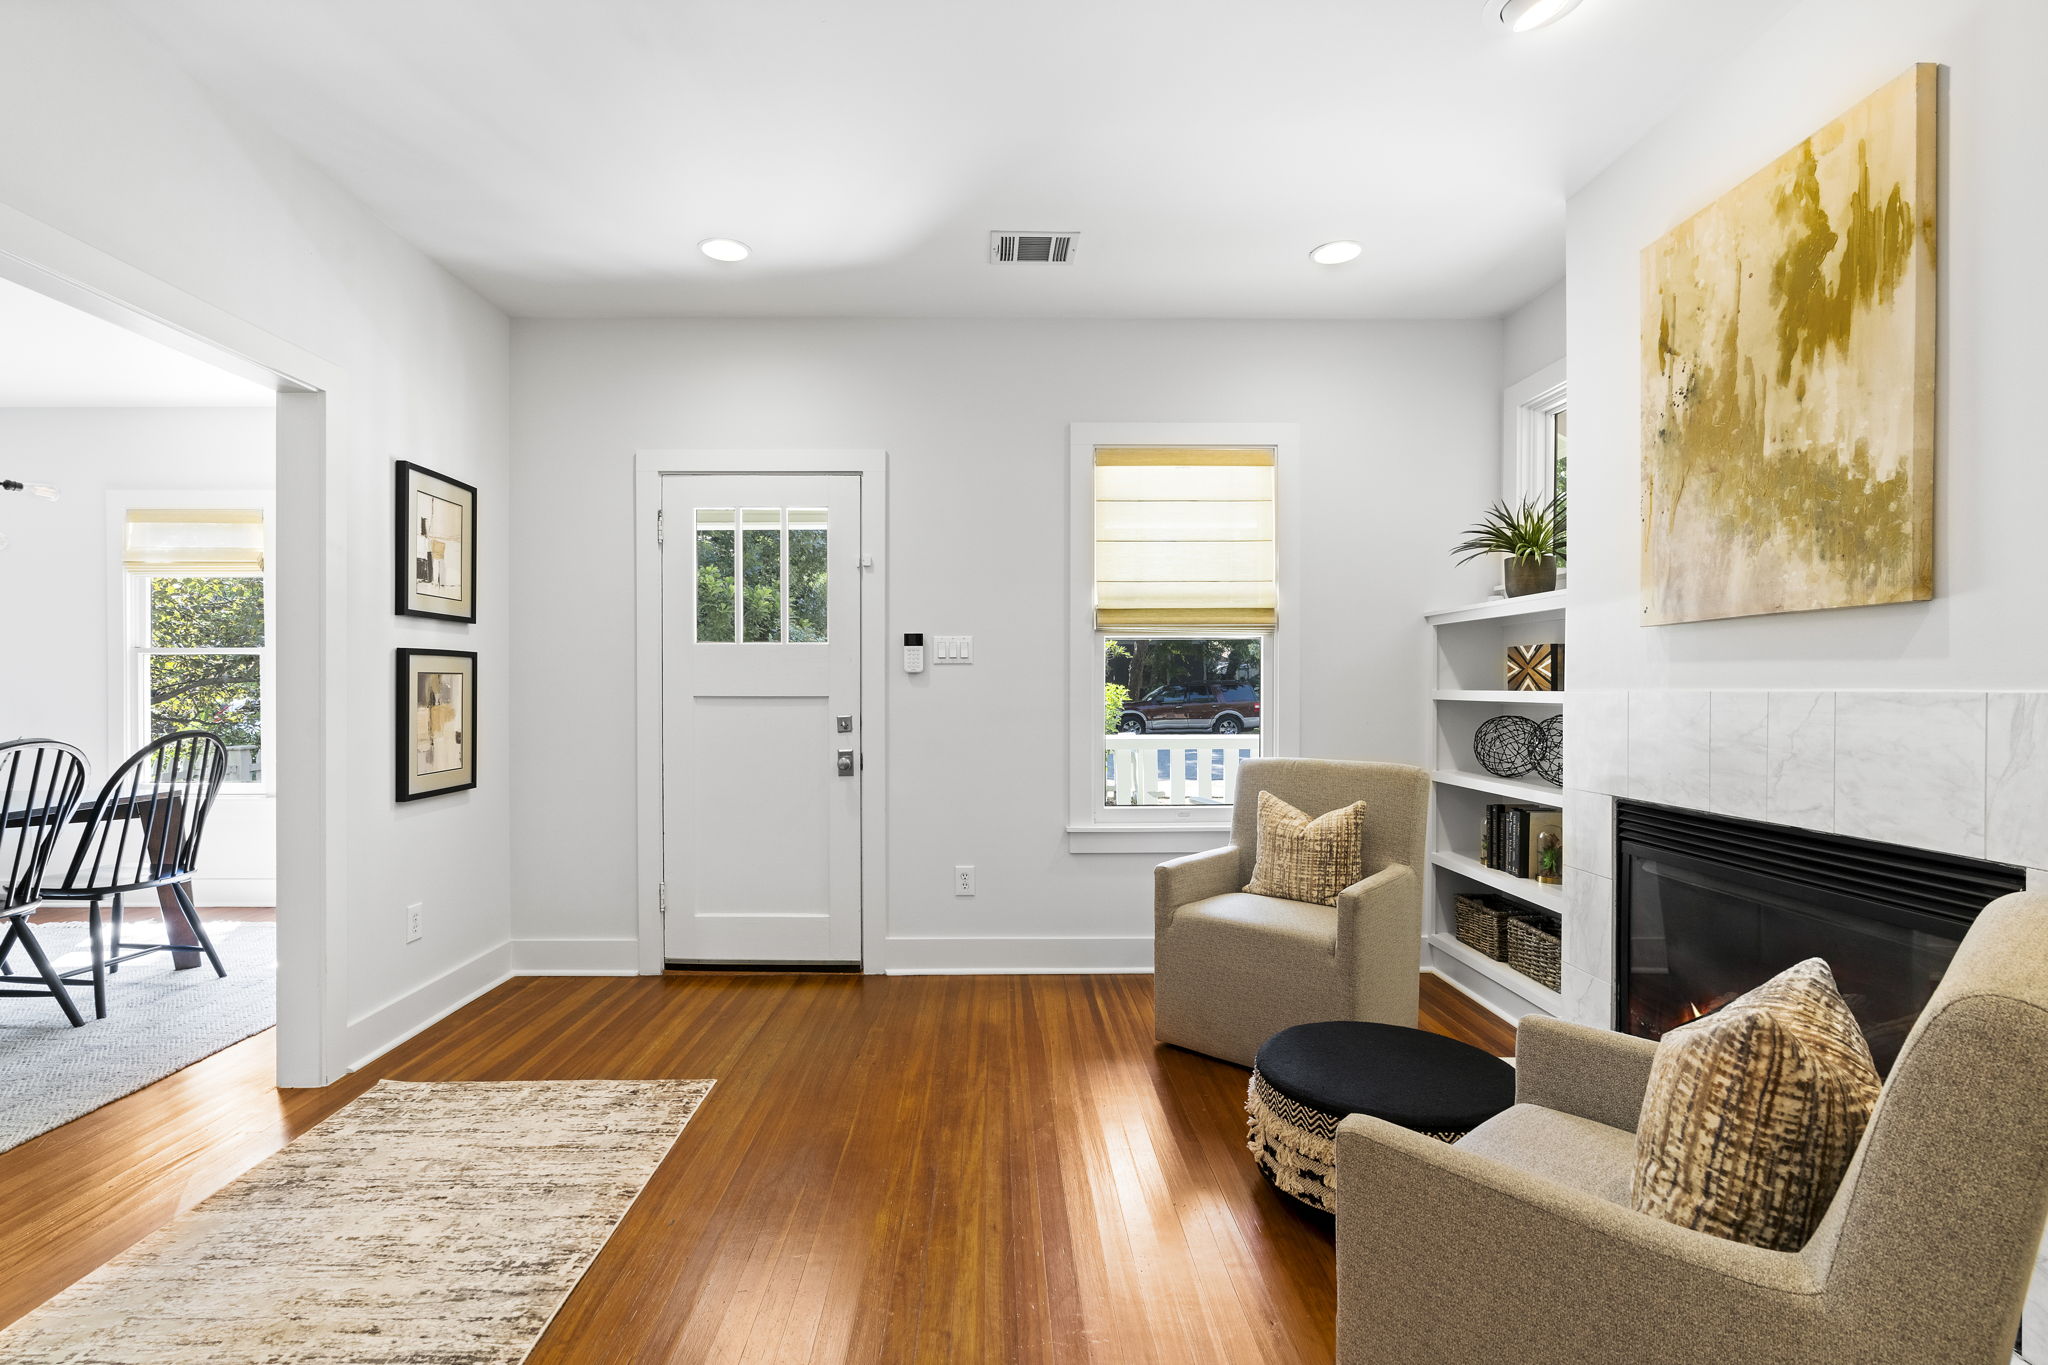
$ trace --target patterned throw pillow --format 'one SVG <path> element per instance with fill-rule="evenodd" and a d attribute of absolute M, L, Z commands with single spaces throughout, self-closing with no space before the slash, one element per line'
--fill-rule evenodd
<path fill-rule="evenodd" d="M 1714 1013 L 1668 1032 L 1658 1043 L 1638 1128 L 1631 1200 L 1633 1209 L 1717 1236 L 1775 1250 L 1798 1250 L 1824 1215 L 1868 1122 L 1882 1085 L 1867 1045 L 1824 960 L 1804 961 Z"/>
<path fill-rule="evenodd" d="M 1335 906 L 1338 893 L 1363 878 L 1363 835 L 1366 805 L 1362 800 L 1313 819 L 1271 793 L 1259 792 L 1257 846 L 1252 881 L 1243 889 L 1249 893 Z"/>

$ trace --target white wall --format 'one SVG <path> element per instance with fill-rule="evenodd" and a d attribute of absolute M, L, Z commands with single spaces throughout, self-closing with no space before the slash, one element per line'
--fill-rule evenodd
<path fill-rule="evenodd" d="M 1452 568 L 1446 549 L 1495 488 L 1500 376 L 1499 324 L 776 322 L 523 322 L 514 331 L 517 737 L 522 753 L 547 753 L 547 781 L 521 781 L 514 808 L 515 930 L 520 939 L 607 938 L 622 961 L 634 930 L 632 792 L 635 746 L 655 742 L 618 725 L 633 667 L 631 468 L 635 448 L 881 447 L 891 452 L 890 613 L 885 630 L 974 634 L 975 665 L 889 676 L 890 845 L 888 934 L 978 941 L 920 948 L 921 961 L 1002 969 L 1027 952 L 1072 966 L 1149 964 L 1151 857 L 1066 852 L 1067 426 L 1072 421 L 1297 421 L 1304 441 L 1301 593 L 1286 626 L 1304 632 L 1302 748 L 1326 756 L 1421 759 L 1424 610 L 1484 594 L 1485 567 Z M 997 780 L 967 781 L 957 761 L 961 736 L 989 729 L 1042 736 Z M 978 897 L 954 899 L 948 883 L 954 863 L 978 866 Z M 597 704 L 613 723 L 582 727 Z M 1019 946 L 1017 938 L 1096 941 Z"/>
<path fill-rule="evenodd" d="M 2048 217 L 2048 181 L 2038 173 L 2048 97 L 2040 63 L 2048 47 L 2048 6 L 2033 0 L 1809 0 L 1772 29 L 1713 86 L 1569 201 L 1568 287 L 1573 439 L 1570 655 L 1576 688 L 2032 688 L 2048 677 L 2048 631 L 2042 630 L 2038 517 L 2048 502 L 2048 464 L 2041 437 L 2041 307 L 2048 298 L 2048 255 L 2041 250 L 2039 225 Z M 1920 603 L 1647 628 L 1638 626 L 1639 252 L 1662 234 L 1918 60 L 1945 63 L 1944 177 L 1936 600 Z"/>
<path fill-rule="evenodd" d="M 1503 388 L 1514 384 L 1566 357 L 1567 341 L 1566 311 L 1567 285 L 1565 280 L 1560 280 L 1503 318 L 1502 367 Z"/>
<path fill-rule="evenodd" d="M 97 0 L 17 0 L 0 7 L 0 125 L 13 131 L 0 145 L 0 202 L 320 358 L 338 371 L 329 458 L 345 470 L 345 496 L 326 531 L 349 554 L 345 657 L 349 688 L 338 716 L 348 760 L 346 805 L 328 814 L 345 839 L 344 959 L 339 970 L 351 1060 L 377 1051 L 508 970 L 509 715 L 506 322 L 497 311 L 377 223 L 366 210 L 252 121 L 218 105 Z M 480 623 L 469 629 L 391 615 L 391 460 L 403 456 L 480 485 Z M 392 649 L 400 643 L 439 644 L 481 652 L 481 785 L 476 791 L 400 807 L 392 801 Z M 422 943 L 404 944 L 403 906 L 424 900 L 428 929 Z"/>
<path fill-rule="evenodd" d="M 47 736 L 77 744 L 91 761 L 90 783 L 101 781 L 129 752 L 109 650 L 111 635 L 110 581 L 119 575 L 119 549 L 110 532 L 107 494 L 127 490 L 264 490 L 273 486 L 274 412 L 266 407 L 225 409 L 55 408 L 0 409 L 0 449 L 10 474 L 56 484 L 63 495 L 55 504 L 16 495 L 0 501 L 0 528 L 13 542 L 0 556 L 0 580 L 21 583 L 26 590 L 8 593 L 8 618 L 17 640 L 35 642 L 33 659 L 15 651 L 17 664 L 0 682 L 0 737 Z M 275 893 L 275 797 L 234 794 L 221 797 L 208 828 L 199 892 L 202 905 L 272 905 Z"/>

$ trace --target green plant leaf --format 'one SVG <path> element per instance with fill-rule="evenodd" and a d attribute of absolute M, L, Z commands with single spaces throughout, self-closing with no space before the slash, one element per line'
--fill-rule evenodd
<path fill-rule="evenodd" d="M 1464 534 L 1466 538 L 1451 548 L 1461 564 L 1486 554 L 1501 554 L 1532 564 L 1553 557 L 1562 558 L 1566 552 L 1565 509 L 1561 496 L 1541 505 L 1530 499 L 1512 508 L 1504 501 L 1494 502 Z"/>

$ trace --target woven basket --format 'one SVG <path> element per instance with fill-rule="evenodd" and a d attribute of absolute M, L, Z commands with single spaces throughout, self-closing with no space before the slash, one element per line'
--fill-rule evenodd
<path fill-rule="evenodd" d="M 1462 896 L 1455 897 L 1455 936 L 1458 941 L 1493 960 L 1506 962 L 1508 951 L 1506 931 L 1513 912 L 1484 896 Z"/>
<path fill-rule="evenodd" d="M 1506 926 L 1506 961 L 1511 967 L 1553 991 L 1561 990 L 1561 939 L 1547 917 L 1513 917 Z"/>

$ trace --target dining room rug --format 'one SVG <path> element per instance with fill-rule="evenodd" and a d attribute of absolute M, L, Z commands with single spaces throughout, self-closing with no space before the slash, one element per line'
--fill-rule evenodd
<path fill-rule="evenodd" d="M 275 1024 L 276 934 L 271 923 L 224 920 L 206 926 L 229 973 L 218 978 L 207 964 L 176 972 L 170 954 L 156 954 L 127 963 L 109 981 L 109 1017 L 92 1019 L 90 987 L 73 992 L 88 1024 L 73 1029 L 52 999 L 0 997 L 0 1153 L 143 1087 Z M 61 972 L 90 964 L 87 927 L 79 923 L 38 923 L 37 935 Z M 25 953 L 17 949 L 11 961 L 16 972 L 31 972 Z"/>
<path fill-rule="evenodd" d="M 188 1365 L 196 1361 L 265 1362 L 269 1365 L 510 1365 L 525 1358 L 714 1084 L 708 1080 L 380 1083 L 252 1170 L 0 1333 L 0 1359 L 15 1365 Z"/>

